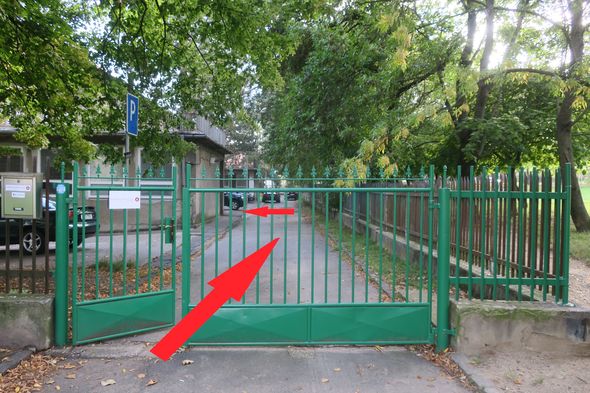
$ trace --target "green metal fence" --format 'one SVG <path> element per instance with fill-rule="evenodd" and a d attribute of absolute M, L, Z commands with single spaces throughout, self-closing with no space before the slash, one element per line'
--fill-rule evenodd
<path fill-rule="evenodd" d="M 314 168 L 310 174 L 257 170 L 254 177 L 248 168 L 196 175 L 192 166 L 187 164 L 182 192 L 182 316 L 186 314 L 211 291 L 208 282 L 271 240 L 281 239 L 240 302 L 230 300 L 190 339 L 190 345 L 412 344 L 436 343 L 439 350 L 449 345 L 448 306 L 450 293 L 459 298 L 539 300 L 568 303 L 570 173 L 539 171 L 516 171 L 516 177 L 484 169 L 477 177 L 472 168 L 467 179 L 434 176 L 434 168 L 387 178 L 383 172 L 378 175 L 352 173 L 351 177 L 325 169 L 320 176 Z M 129 174 L 124 168 L 96 168 L 92 174 L 74 164 L 72 188 L 58 184 L 56 250 L 56 343 L 65 344 L 71 303 L 72 343 L 78 344 L 172 325 L 175 318 L 177 170 Z M 112 209 L 113 192 L 139 192 L 139 209 Z M 263 207 L 294 209 L 294 215 L 253 216 L 244 211 Z M 432 307 L 436 295 L 437 310 Z"/>
<path fill-rule="evenodd" d="M 107 174 L 101 166 L 94 168 L 84 167 L 80 170 L 74 162 L 72 186 L 62 184 L 57 193 L 57 208 L 56 273 L 58 285 L 57 300 L 57 345 L 65 343 L 68 321 L 71 321 L 72 343 L 79 344 L 169 326 L 174 323 L 176 240 L 174 233 L 176 218 L 176 166 L 171 166 L 171 173 L 167 175 L 163 169 L 156 173 L 150 168 L 143 174 L 137 170 L 131 177 L 126 168 L 111 166 L 106 168 Z M 71 309 L 71 320 L 67 316 L 65 298 L 69 298 Z M 130 203 L 137 207 L 124 207 Z M 124 198 L 136 198 L 129 201 Z"/>
<path fill-rule="evenodd" d="M 248 345 L 270 344 L 370 344 L 433 343 L 435 335 L 432 325 L 433 270 L 432 261 L 434 173 L 397 178 L 401 182 L 420 180 L 425 184 L 419 187 L 365 189 L 360 187 L 361 182 L 384 179 L 367 176 L 347 178 L 342 174 L 333 178 L 327 170 L 320 178 L 315 170 L 306 178 L 299 169 L 294 178 L 286 171 L 280 174 L 273 170 L 265 174 L 259 169 L 255 178 L 249 179 L 247 168 L 235 173 L 230 167 L 224 179 L 218 171 L 213 177 L 204 172 L 197 178 L 187 177 L 182 199 L 191 202 L 183 205 L 183 315 L 211 290 L 205 283 L 275 237 L 282 238 L 240 303 L 229 302 L 191 338 L 190 344 Z M 381 225 L 377 233 L 343 212 L 343 199 L 349 195 L 354 201 L 369 191 L 381 195 L 378 208 L 382 223 L 385 211 L 384 194 L 399 196 L 420 193 L 423 199 L 430 202 L 422 213 L 426 220 L 419 235 L 424 256 L 414 262 L 407 237 L 408 251 L 403 256 L 387 250 L 396 249 L 395 239 L 386 236 Z M 275 208 L 294 208 L 295 215 L 260 217 L 244 214 L 243 210 L 263 207 Z M 199 240 L 204 250 L 208 232 L 214 234 L 211 246 L 199 256 L 197 261 L 191 261 L 188 244 Z M 200 211 L 199 235 L 193 238 L 189 235 L 191 203 L 195 210 Z M 250 188 L 221 187 L 220 184 L 235 184 L 239 181 Z M 408 212 L 415 208 L 406 197 L 406 208 Z M 229 228 L 224 236 L 220 235 L 221 228 Z M 189 164 L 185 170 L 188 175 L 192 170 Z"/>

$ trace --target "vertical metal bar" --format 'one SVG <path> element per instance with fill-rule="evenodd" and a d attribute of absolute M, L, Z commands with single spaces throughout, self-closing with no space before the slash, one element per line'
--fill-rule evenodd
<path fill-rule="evenodd" d="M 383 223 L 384 207 L 384 203 L 383 192 L 379 192 L 379 208 L 380 212 L 379 221 L 379 267 L 378 274 L 379 278 L 378 283 L 378 302 L 381 303 L 382 301 L 382 294 L 383 290 L 382 286 L 383 266 Z"/>
<path fill-rule="evenodd" d="M 190 233 L 191 227 L 190 219 L 191 213 L 190 186 L 188 183 L 182 190 L 182 316 L 185 316 L 189 312 L 190 296 L 190 292 L 191 252 L 191 237 Z M 202 279 L 204 275 L 203 267 L 201 267 L 200 275 Z M 190 175 L 190 164 L 186 164 L 187 171 Z M 204 250 L 202 247 L 201 251 L 201 255 L 204 255 Z M 204 198 L 202 201 L 202 205 L 204 205 Z M 201 289 L 201 298 L 202 294 L 203 289 Z M 172 285 L 175 286 L 173 281 Z"/>
<path fill-rule="evenodd" d="M 494 194 L 493 198 L 494 204 L 493 229 L 493 273 L 494 283 L 492 289 L 492 299 L 497 300 L 498 272 L 498 251 L 499 223 L 499 182 L 498 184 L 499 176 L 499 170 L 496 166 L 494 173 L 493 180 Z"/>
<path fill-rule="evenodd" d="M 410 264 L 410 225 L 411 203 L 410 192 L 406 192 L 405 199 L 406 199 L 405 220 L 405 276 L 405 301 L 406 303 L 410 302 L 409 295 L 409 286 Z"/>
<path fill-rule="evenodd" d="M 258 272 L 256 276 L 256 304 L 260 304 L 260 273 Z M 260 249 L 260 216 L 257 216 L 256 231 L 256 242 L 257 248 L 255 249 Z M 257 204 L 257 208 L 260 208 L 260 195 L 257 191 L 256 196 Z M 301 274 L 298 269 L 298 302 L 299 304 L 299 286 L 300 278 L 299 274 Z M 299 205 L 298 213 L 299 215 L 299 224 L 300 226 L 301 217 L 300 210 L 301 212 L 301 206 Z M 298 268 L 299 270 L 299 254 L 298 256 Z M 300 227 L 299 228 L 299 240 L 300 238 Z"/>
<path fill-rule="evenodd" d="M 113 298 L 113 238 L 113 210 L 109 208 L 109 296 Z M 111 185 L 115 184 L 114 183 L 114 167 L 112 164 L 110 173 L 111 179 Z"/>
<path fill-rule="evenodd" d="M 448 346 L 449 342 L 449 319 L 448 315 L 449 309 L 449 276 L 450 254 L 450 238 L 449 234 L 450 222 L 450 192 L 448 188 L 441 188 L 439 191 L 439 201 L 440 205 L 439 210 L 438 247 L 437 291 L 437 331 L 436 352 L 444 351 Z"/>
<path fill-rule="evenodd" d="M 420 191 L 419 200 L 420 205 L 419 210 L 419 282 L 418 286 L 419 296 L 419 302 L 423 302 L 423 264 L 424 266 L 423 257 L 423 253 L 424 233 L 423 229 L 424 213 L 424 193 Z"/>
<path fill-rule="evenodd" d="M 36 279 L 36 271 L 37 269 L 36 264 L 37 248 L 36 244 L 37 242 L 37 238 L 36 219 L 32 219 L 32 237 L 33 241 L 32 254 L 32 263 L 31 282 L 31 290 L 33 294 L 35 293 Z M 40 248 L 44 245 L 40 244 Z"/>
<path fill-rule="evenodd" d="M 357 193 L 353 191 L 352 196 L 352 234 L 351 257 L 352 260 L 351 265 L 351 303 L 355 303 L 355 276 L 356 256 L 355 252 L 356 234 L 356 223 L 357 201 Z"/>
<path fill-rule="evenodd" d="M 164 285 L 164 243 L 165 241 L 164 236 L 165 227 L 164 229 L 165 221 L 165 213 L 164 206 L 165 204 L 164 193 L 162 190 L 160 193 L 160 240 L 159 273 L 159 278 L 160 284 L 159 289 L 163 291 Z M 174 267 L 175 263 L 173 259 L 171 262 L 171 269 L 175 271 Z M 126 261 L 124 257 L 124 270 L 126 265 Z M 172 231 L 172 227 L 168 230 Z"/>
<path fill-rule="evenodd" d="M 397 226 L 397 212 L 398 208 L 397 203 L 397 192 L 394 187 L 393 198 L 393 210 L 392 233 L 392 275 L 391 282 L 392 298 L 392 302 L 395 302 L 395 294 L 396 290 L 395 288 L 397 280 Z"/>
<path fill-rule="evenodd" d="M 95 247 L 95 299 L 100 299 L 99 278 L 100 274 L 99 269 L 99 249 L 100 227 L 100 204 L 101 206 L 100 197 L 100 191 L 96 189 L 96 201 L 95 206 L 96 218 L 97 224 L 96 224 Z"/>
<path fill-rule="evenodd" d="M 81 260 L 82 258 L 81 265 L 82 263 L 81 270 L 81 301 L 84 301 L 86 296 L 85 297 L 86 289 L 85 291 L 86 281 L 86 230 L 86 195 L 87 191 L 84 190 L 82 200 L 82 241 Z"/>
<path fill-rule="evenodd" d="M 570 242 L 570 223 L 571 201 L 571 164 L 566 162 L 565 169 L 565 207 L 563 215 L 564 224 L 563 225 L 563 257 L 562 261 L 563 267 L 563 274 L 564 280 L 562 301 L 563 305 L 569 303 L 569 264 Z"/>
<path fill-rule="evenodd" d="M 525 185 L 524 180 L 524 169 L 520 167 L 519 176 L 519 188 L 520 190 L 519 194 L 518 223 L 519 228 L 518 243 L 518 256 L 517 260 L 518 264 L 518 300 L 521 301 L 522 299 L 522 286 L 524 255 L 524 189 Z"/>
<path fill-rule="evenodd" d="M 246 259 L 246 232 L 247 214 L 243 214 L 242 219 L 242 259 Z M 244 203 L 247 205 L 248 201 L 248 192 L 244 191 L 243 196 Z M 246 293 L 244 293 L 241 300 L 242 304 L 246 304 Z M 249 186 L 248 182 L 245 187 L 249 187 Z M 248 180 L 246 177 L 246 183 Z"/>
<path fill-rule="evenodd" d="M 460 288 L 459 281 L 460 273 L 461 247 L 462 233 L 461 229 L 462 219 L 461 215 L 462 211 L 462 189 L 463 184 L 462 179 L 461 166 L 457 166 L 457 172 L 456 207 L 457 205 L 456 212 L 455 239 L 455 256 L 456 260 L 455 277 L 455 300 L 459 301 Z M 432 246 L 430 244 L 428 249 L 432 250 Z"/>
<path fill-rule="evenodd" d="M 339 192 L 339 233 L 338 240 L 339 244 L 338 251 L 339 249 L 338 262 L 338 304 L 342 303 L 341 302 L 342 282 L 342 243 L 343 227 L 342 196 L 342 192 Z"/>
<path fill-rule="evenodd" d="M 481 235 L 480 254 L 480 276 L 481 280 L 480 287 L 480 298 L 482 301 L 485 297 L 486 289 L 485 278 L 486 252 L 486 233 L 487 225 L 486 214 L 487 216 L 486 207 L 487 177 L 487 168 L 483 166 L 481 177 Z"/>
<path fill-rule="evenodd" d="M 136 209 L 135 212 L 135 259 L 134 263 L 135 269 L 135 294 L 139 293 L 140 269 L 139 264 L 139 237 L 140 233 L 139 229 L 140 225 L 140 209 Z M 139 183 L 140 177 L 138 173 L 137 179 L 138 185 Z M 141 199 L 140 202 L 141 204 Z"/>
<path fill-rule="evenodd" d="M 316 210 L 315 212 L 316 205 L 315 201 L 316 197 L 316 193 L 312 190 L 312 205 L 311 209 L 312 219 L 311 225 L 312 224 L 311 250 L 311 303 L 313 304 L 315 300 L 315 222 L 315 218 Z M 312 185 L 315 187 L 315 180 Z"/>
<path fill-rule="evenodd" d="M 369 281 L 369 238 L 370 216 L 370 200 L 371 194 L 368 190 L 365 194 L 365 264 L 364 268 L 365 272 L 365 303 L 368 303 Z M 394 292 L 394 289 L 391 290 Z M 394 236 L 395 238 L 395 231 Z"/>
<path fill-rule="evenodd" d="M 511 256 L 511 247 L 512 207 L 512 185 L 513 175 L 512 168 L 508 166 L 507 171 L 507 187 L 506 210 L 506 217 L 505 230 L 506 234 L 505 259 L 506 259 L 505 266 L 505 290 L 504 299 L 507 300 L 509 299 L 509 291 L 510 287 L 509 282 L 510 277 L 511 269 L 510 269 L 512 261 Z"/>
<path fill-rule="evenodd" d="M 200 251 L 201 255 L 200 268 L 200 297 L 201 301 L 204 297 L 205 287 L 205 235 L 206 235 L 205 228 L 206 223 L 205 216 L 205 204 L 206 196 L 205 192 L 201 192 L 201 204 L 200 208 L 201 222 L 201 242 Z M 190 192 L 189 195 L 190 198 Z"/>
<path fill-rule="evenodd" d="M 49 267 L 49 234 L 50 236 L 49 227 L 49 194 L 50 180 L 49 176 L 50 172 L 49 167 L 49 160 L 47 160 L 45 182 L 45 200 L 46 200 L 44 212 L 45 230 L 44 242 L 45 242 L 45 265 L 44 284 L 44 288 L 45 294 L 49 294 L 49 274 L 50 276 Z M 8 281 L 7 286 L 8 288 Z"/>
<path fill-rule="evenodd" d="M 75 318 L 78 289 L 78 254 L 77 250 L 78 244 L 78 183 L 78 175 L 79 168 L 77 162 L 73 162 L 72 185 L 72 208 L 73 212 L 72 225 L 72 238 L 71 240 L 72 248 L 72 316 Z"/>
<path fill-rule="evenodd" d="M 228 193 L 229 217 L 229 225 L 228 230 L 229 228 L 228 239 L 228 267 L 231 268 L 232 264 L 232 257 L 233 229 L 233 190 Z M 231 176 L 230 174 L 229 186 L 230 184 L 230 190 L 233 186 Z M 231 297 L 228 301 L 228 305 L 232 303 Z M 224 197 L 225 200 L 225 194 Z M 225 206 L 225 201 L 224 204 Z"/>
<path fill-rule="evenodd" d="M 474 224 L 473 220 L 474 212 L 474 191 L 475 187 L 474 180 L 474 169 L 471 165 L 469 172 L 469 215 L 468 224 L 469 228 L 468 233 L 468 297 L 471 301 L 473 295 L 472 294 L 473 282 L 472 284 L 473 274 L 473 246 Z"/>
<path fill-rule="evenodd" d="M 531 301 L 534 300 L 534 290 L 535 288 L 534 281 L 536 273 L 537 259 L 537 227 L 538 205 L 538 173 L 536 168 L 533 168 L 531 194 L 531 215 L 530 238 L 530 251 L 529 253 L 531 258 L 529 279 L 531 279 L 530 284 L 530 293 Z"/>
<path fill-rule="evenodd" d="M 432 299 L 433 295 L 432 291 L 433 251 L 433 241 L 434 235 L 433 231 L 434 211 L 435 207 L 434 202 L 434 194 L 435 180 L 434 167 L 432 164 L 429 170 L 429 198 L 428 221 L 428 276 L 427 291 L 428 294 L 427 299 L 429 306 L 429 326 L 431 322 L 432 312 Z M 457 271 L 458 269 L 459 259 L 457 256 L 456 261 Z M 456 287 L 456 292 L 459 292 L 459 286 Z M 395 231 L 394 236 L 395 238 Z"/>
<path fill-rule="evenodd" d="M 325 203 L 324 207 L 325 213 L 325 248 L 324 269 L 324 303 L 328 303 L 328 267 L 329 233 L 329 192 L 325 192 Z"/>
<path fill-rule="evenodd" d="M 19 258 L 18 281 L 18 289 L 19 293 L 23 293 L 23 275 L 24 271 L 23 260 L 24 257 L 23 252 L 23 219 L 17 219 L 19 230 L 18 228 L 19 248 Z"/>
<path fill-rule="evenodd" d="M 147 249 L 148 254 L 147 258 L 148 268 L 148 292 L 152 292 L 152 223 L 152 206 L 153 202 L 152 197 L 152 191 L 148 191 L 148 221 L 147 219 L 148 224 L 148 251 Z"/>
<path fill-rule="evenodd" d="M 270 281 L 269 290 L 269 303 L 272 304 L 273 302 L 274 277 L 274 252 L 271 251 L 269 265 L 269 277 Z M 270 240 L 274 239 L 274 215 L 270 215 Z M 270 201 L 271 205 L 271 209 L 273 209 L 275 200 L 274 199 L 277 194 L 276 192 L 271 192 L 271 197 Z M 273 184 L 272 186 L 274 190 L 275 185 L 273 180 Z M 272 176 L 272 170 L 271 172 L 271 178 Z"/>
<path fill-rule="evenodd" d="M 57 185 L 56 202 L 56 246 L 55 299 L 55 342 L 57 346 L 65 346 L 67 334 L 68 287 L 67 278 L 68 263 L 67 259 L 68 249 L 68 223 L 67 221 L 68 207 L 66 200 L 66 185 L 62 183 Z"/>
<path fill-rule="evenodd" d="M 9 293 L 11 288 L 10 277 L 10 238 L 9 221 L 8 218 L 5 222 L 5 279 L 5 293 Z"/>
<path fill-rule="evenodd" d="M 543 301 L 547 301 L 547 281 L 549 269 L 549 247 L 550 227 L 549 229 L 550 218 L 549 214 L 550 210 L 550 200 L 548 196 L 550 189 L 550 173 L 548 169 L 543 170 L 543 195 L 542 193 L 543 200 L 542 204 L 543 224 L 543 279 L 544 281 L 542 291 Z"/>
<path fill-rule="evenodd" d="M 562 245 L 563 237 L 562 218 L 561 220 L 563 205 L 566 203 L 559 197 L 557 197 L 554 202 L 555 210 L 554 236 L 555 246 L 555 254 L 554 261 L 556 282 L 555 289 L 555 300 L 557 304 L 562 299 L 561 282 L 560 278 L 561 278 Z M 556 177 L 555 192 L 562 195 L 566 190 L 561 178 L 561 171 L 558 167 L 556 171 Z M 569 217 L 567 223 L 569 227 Z M 563 221 L 566 222 L 565 218 Z"/>
<path fill-rule="evenodd" d="M 170 229 L 173 231 L 172 239 L 171 252 L 171 288 L 176 295 L 176 269 L 177 247 L 176 231 L 177 225 L 177 179 L 178 181 L 177 172 L 177 167 L 175 163 L 173 163 L 172 168 L 172 184 L 173 188 L 172 195 L 172 225 L 175 227 Z M 190 251 L 190 232 L 189 235 L 189 242 L 187 247 Z M 189 218 L 190 216 L 190 202 L 186 201 L 189 203 Z"/>
<path fill-rule="evenodd" d="M 287 240 L 288 218 L 286 214 L 284 217 L 284 234 L 283 238 L 284 244 L 283 267 L 283 303 L 286 304 L 287 302 L 287 268 L 288 270 L 287 261 L 287 250 L 288 238 Z M 284 196 L 284 204 L 285 208 L 289 207 L 288 206 L 288 195 L 285 191 Z"/>
<path fill-rule="evenodd" d="M 219 255 L 219 201 L 220 197 L 219 193 L 215 193 L 215 246 L 215 250 L 214 273 L 214 277 L 218 276 L 219 265 L 218 267 L 219 261 L 218 259 Z"/>

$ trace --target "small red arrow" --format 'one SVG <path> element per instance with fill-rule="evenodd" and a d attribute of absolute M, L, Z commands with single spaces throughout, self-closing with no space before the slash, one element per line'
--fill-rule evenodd
<path fill-rule="evenodd" d="M 269 215 L 294 215 L 294 208 L 275 208 L 271 209 L 267 206 L 262 207 L 254 209 L 245 210 L 244 213 L 252 214 L 257 216 L 266 217 Z"/>
<path fill-rule="evenodd" d="M 248 256 L 243 260 L 209 282 L 214 289 L 204 298 L 152 348 L 151 352 L 164 361 L 166 361 L 231 297 L 237 301 L 239 301 L 272 251 L 275 245 L 280 239 L 276 238 L 258 250 Z"/>

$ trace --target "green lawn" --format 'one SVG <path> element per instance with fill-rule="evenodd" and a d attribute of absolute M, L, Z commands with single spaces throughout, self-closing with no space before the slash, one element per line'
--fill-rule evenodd
<path fill-rule="evenodd" d="M 581 186 L 582 197 L 583 197 L 585 204 L 588 210 L 590 210 L 590 185 L 585 185 L 587 186 Z"/>
<path fill-rule="evenodd" d="M 571 227 L 570 252 L 571 257 L 575 258 L 579 260 L 583 261 L 590 266 L 590 233 L 577 233 L 573 225 Z M 590 185 L 581 186 L 582 196 L 585 202 L 586 207 L 590 212 Z"/>

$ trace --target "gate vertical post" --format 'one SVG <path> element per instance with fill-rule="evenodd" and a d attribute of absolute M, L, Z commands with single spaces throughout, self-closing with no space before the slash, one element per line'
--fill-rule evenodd
<path fill-rule="evenodd" d="M 444 188 L 439 189 L 439 216 L 438 237 L 437 300 L 437 331 L 436 348 L 437 352 L 441 352 L 447 348 L 449 343 L 449 289 L 450 266 L 450 190 L 443 185 Z"/>
<path fill-rule="evenodd" d="M 190 181 L 191 168 L 191 164 L 186 164 L 186 177 L 184 186 L 182 190 L 182 271 L 182 316 L 184 317 L 188 312 L 190 297 L 190 283 L 191 243 L 190 239 L 191 221 Z"/>
<path fill-rule="evenodd" d="M 56 257 L 55 288 L 55 342 L 57 346 L 62 346 L 66 345 L 67 333 L 68 281 L 68 207 L 66 199 L 67 195 L 67 188 L 65 183 L 59 183 L 56 188 L 56 249 L 55 253 Z"/>

